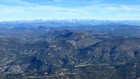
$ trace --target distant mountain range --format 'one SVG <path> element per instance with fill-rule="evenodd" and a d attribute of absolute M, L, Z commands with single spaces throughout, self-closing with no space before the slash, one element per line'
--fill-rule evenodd
<path fill-rule="evenodd" d="M 115 21 L 111 20 L 113 21 L 109 20 L 85 20 L 79 19 L 81 20 L 76 19 L 72 19 L 70 20 L 45 20 L 47 21 L 39 20 L 25 21 L 6 21 L 0 22 L 0 26 L 3 27 L 1 26 L 8 27 L 13 27 L 11 26 L 18 27 L 25 27 L 23 26 L 30 27 L 36 27 L 40 26 L 53 27 L 68 26 L 88 26 L 103 25 L 119 25 L 117 24 L 122 25 L 131 25 L 140 26 L 140 21 L 138 20 L 113 20 Z"/>
<path fill-rule="evenodd" d="M 25 21 L 3 22 L 0 23 L 0 79 L 139 79 L 140 77 L 140 28 L 139 21 L 109 21 L 87 20 L 52 20 L 50 21 Z"/>

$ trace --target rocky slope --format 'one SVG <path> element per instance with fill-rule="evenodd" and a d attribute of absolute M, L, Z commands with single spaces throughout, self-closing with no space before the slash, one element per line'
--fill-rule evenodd
<path fill-rule="evenodd" d="M 26 28 L 22 29 L 16 28 L 7 28 L 2 28 L 0 31 L 0 78 L 3 79 L 94 79 L 138 79 L 140 76 L 140 39 L 139 34 L 140 36 L 139 28 L 135 27 L 135 28 L 128 26 L 129 27 L 124 26 L 123 28 L 121 24 L 120 29 L 116 28 L 112 30 L 107 30 L 103 28 L 101 29 L 103 30 L 96 30 L 99 28 L 94 27 L 89 30 L 83 28 L 80 30 L 72 30 L 72 29 L 59 27 L 59 29 L 46 27 L 41 26 L 37 28 Z M 75 28 L 79 29 L 79 27 Z"/>

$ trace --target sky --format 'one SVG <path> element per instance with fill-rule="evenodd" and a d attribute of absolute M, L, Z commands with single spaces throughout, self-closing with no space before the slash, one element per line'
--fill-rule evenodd
<path fill-rule="evenodd" d="M 0 0 L 0 21 L 6 21 L 25 20 L 43 20 L 60 19 L 88 19 L 107 20 L 140 20 L 140 0 Z"/>

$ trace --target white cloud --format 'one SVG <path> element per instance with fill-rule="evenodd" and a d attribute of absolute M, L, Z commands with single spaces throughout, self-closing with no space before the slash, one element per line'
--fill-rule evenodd
<path fill-rule="evenodd" d="M 55 18 L 59 18 L 57 19 L 64 18 L 102 18 L 102 19 L 110 17 L 111 19 L 111 17 L 115 18 L 115 17 L 119 18 L 120 17 L 121 19 L 124 15 L 128 17 L 133 18 L 132 16 L 136 17 L 136 16 L 140 18 L 140 16 L 138 16 L 140 12 L 140 5 L 126 5 L 110 4 L 93 3 L 91 5 L 80 7 L 74 7 L 76 8 L 68 7 L 54 6 L 46 5 L 42 5 L 30 3 L 27 2 L 22 0 L 5 0 L 9 3 L 14 3 L 19 4 L 21 5 L 12 6 L 4 5 L 0 5 L 1 10 L 0 11 L 0 18 L 4 17 L 3 18 L 3 19 L 7 18 L 16 19 L 36 19 Z M 62 1 L 60 0 L 56 0 L 56 2 Z"/>
<path fill-rule="evenodd" d="M 133 11 L 140 11 L 140 6 L 134 5 L 136 6 L 131 6 L 123 5 L 121 6 L 122 10 Z"/>

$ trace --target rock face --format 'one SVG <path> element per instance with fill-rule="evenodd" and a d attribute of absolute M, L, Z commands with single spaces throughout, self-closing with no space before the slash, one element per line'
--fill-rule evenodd
<path fill-rule="evenodd" d="M 58 30 L 54 28 L 50 28 L 47 31 L 48 28 L 41 26 L 36 29 L 35 28 L 25 29 L 27 28 L 21 29 L 14 28 L 10 29 L 6 29 L 0 30 L 0 78 L 3 79 L 94 79 L 136 79 L 140 77 L 140 36 L 139 29 L 127 28 L 123 29 L 125 28 L 119 29 L 98 31 L 99 30 L 83 30 L 68 30 L 66 29 Z"/>

